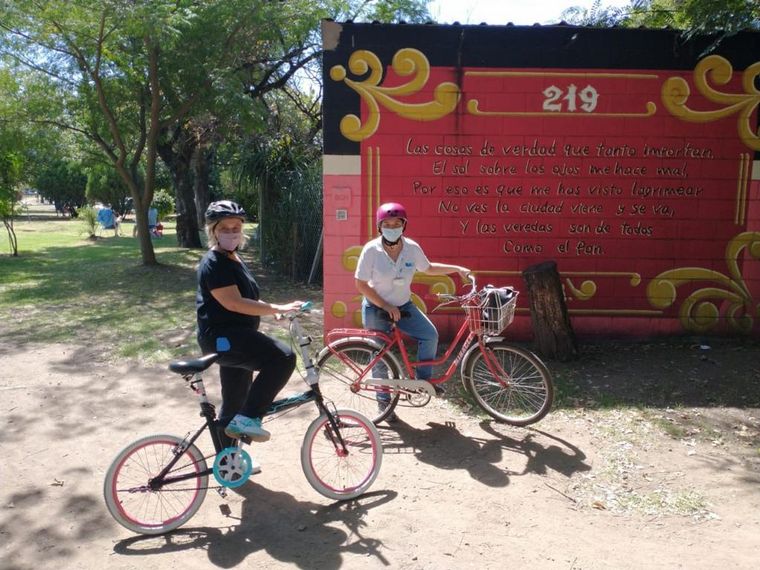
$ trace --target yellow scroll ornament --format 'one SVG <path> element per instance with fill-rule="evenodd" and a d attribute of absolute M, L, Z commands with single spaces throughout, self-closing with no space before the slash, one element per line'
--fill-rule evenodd
<path fill-rule="evenodd" d="M 704 332 L 716 326 L 721 321 L 721 312 L 717 303 L 722 305 L 727 304 L 725 316 L 727 321 L 732 328 L 744 333 L 751 332 L 754 322 L 753 316 L 760 316 L 760 303 L 756 303 L 746 284 L 739 268 L 739 256 L 745 250 L 753 259 L 760 259 L 760 232 L 744 232 L 733 238 L 726 247 L 725 258 L 729 275 L 709 269 L 696 267 L 686 267 L 665 271 L 653 279 L 647 287 L 647 296 L 650 303 L 657 308 L 665 308 L 674 304 L 677 297 L 677 287 L 686 284 L 692 284 L 697 281 L 713 281 L 715 286 L 698 289 L 685 298 L 679 309 L 679 315 L 683 329 L 694 332 Z M 746 257 L 744 262 L 751 261 Z"/>
<path fill-rule="evenodd" d="M 697 111 L 688 107 L 686 103 L 690 96 L 690 88 L 686 80 L 680 77 L 670 77 L 663 83 L 661 94 L 664 105 L 672 115 L 684 121 L 702 123 L 715 121 L 738 113 L 737 124 L 738 134 L 743 143 L 755 151 L 760 151 L 760 138 L 754 128 L 751 120 L 753 111 L 760 105 L 760 91 L 755 86 L 756 79 L 760 73 L 760 61 L 746 68 L 742 76 L 743 93 L 726 93 L 713 88 L 709 83 L 725 85 L 732 79 L 733 69 L 729 61 L 719 55 L 712 55 L 703 59 L 695 66 L 693 77 L 696 89 L 707 99 L 723 108 L 707 111 Z"/>
<path fill-rule="evenodd" d="M 348 79 L 346 70 L 341 64 L 330 68 L 330 78 L 335 81 L 342 81 L 349 87 L 358 93 L 367 106 L 368 115 L 363 125 L 359 117 L 353 114 L 348 114 L 341 119 L 340 126 L 341 133 L 348 139 L 357 142 L 365 140 L 376 132 L 380 121 L 380 105 L 405 118 L 420 121 L 431 121 L 436 120 L 450 113 L 456 108 L 461 96 L 459 88 L 455 83 L 444 82 L 435 87 L 433 94 L 434 100 L 424 103 L 403 103 L 396 98 L 416 94 L 426 86 L 430 76 L 430 65 L 425 55 L 417 49 L 405 48 L 397 51 L 392 60 L 392 68 L 396 74 L 403 77 L 412 76 L 411 80 L 404 84 L 394 87 L 380 87 L 383 76 L 383 69 L 379 58 L 373 53 L 367 50 L 356 50 L 349 59 L 348 66 L 353 74 L 359 76 L 369 72 L 369 76 L 361 82 Z"/>

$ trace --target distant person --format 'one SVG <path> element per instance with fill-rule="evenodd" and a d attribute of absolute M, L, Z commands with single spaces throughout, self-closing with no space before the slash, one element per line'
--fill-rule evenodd
<path fill-rule="evenodd" d="M 162 235 L 163 226 L 161 226 L 161 230 L 160 234 L 157 230 L 157 226 L 159 225 L 158 218 L 158 210 L 152 204 L 148 210 L 148 228 L 149 232 L 152 237 L 161 237 Z M 133 237 L 137 237 L 138 229 L 136 222 L 133 228 Z"/>
<path fill-rule="evenodd" d="M 298 309 L 303 302 L 295 301 L 282 305 L 261 301 L 259 285 L 237 252 L 245 243 L 243 228 L 245 210 L 234 202 L 223 200 L 209 204 L 205 217 L 209 249 L 200 262 L 197 272 L 198 284 L 196 300 L 199 345 L 205 354 L 215 352 L 222 355 L 219 359 L 222 399 L 219 421 L 228 437 L 235 438 L 247 436 L 256 441 L 267 441 L 271 434 L 262 427 L 261 419 L 278 393 L 287 382 L 295 367 L 296 355 L 288 345 L 259 331 L 260 317 Z M 253 372 L 258 373 L 253 381 Z"/>

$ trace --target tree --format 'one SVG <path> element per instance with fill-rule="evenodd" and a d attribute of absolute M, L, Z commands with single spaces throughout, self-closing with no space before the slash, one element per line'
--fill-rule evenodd
<path fill-rule="evenodd" d="M 89 202 L 93 202 L 98 201 L 110 205 L 117 212 L 121 214 L 125 214 L 127 199 L 129 195 L 129 190 L 117 173 L 115 169 L 110 165 L 101 163 L 102 164 L 95 164 L 87 168 L 86 191 L 86 196 Z"/>
<path fill-rule="evenodd" d="M 211 21 L 200 17 L 212 10 L 228 6 L 243 13 L 242 2 L 216 2 L 124 0 L 78 0 L 64 3 L 51 1 L 19 0 L 13 3 L 3 3 L 0 9 L 0 26 L 6 54 L 16 66 L 35 74 L 39 82 L 47 85 L 46 97 L 37 90 L 38 101 L 46 98 L 47 110 L 55 108 L 55 101 L 60 101 L 57 116 L 47 114 L 43 122 L 79 133 L 100 149 L 128 188 L 133 199 L 139 232 L 142 260 L 145 265 L 156 264 L 156 258 L 147 228 L 147 211 L 154 193 L 159 136 L 186 116 L 200 97 L 224 72 L 205 74 L 208 69 L 187 55 L 188 40 L 195 40 L 195 57 L 205 47 L 204 57 L 218 60 L 220 55 L 229 53 L 229 41 L 206 41 L 205 46 L 198 46 L 203 31 L 198 27 Z M 236 33 L 238 26 L 228 18 L 227 39 Z M 33 122 L 41 119 L 29 113 L 26 120 Z M 183 89 L 171 89 L 171 85 L 181 85 Z M 255 7 L 247 2 L 247 11 Z"/>
<path fill-rule="evenodd" d="M 156 186 L 156 169 L 159 156 L 172 174 L 177 195 L 178 231 L 181 245 L 198 246 L 198 210 L 205 206 L 214 148 L 222 140 L 261 130 L 267 123 L 268 106 L 263 98 L 295 81 L 298 71 L 319 60 L 318 24 L 321 18 L 345 15 L 380 17 L 422 17 L 426 0 L 290 0 L 282 3 L 269 0 L 72 0 L 66 3 L 49 0 L 19 0 L 0 4 L 0 54 L 28 79 L 18 116 L 27 122 L 54 126 L 77 134 L 99 150 L 120 176 L 133 198 L 143 264 L 157 263 L 147 228 L 147 211 Z M 296 93 L 289 92 L 293 101 L 303 101 Z M 313 101 L 303 107 L 314 112 Z"/>
<path fill-rule="evenodd" d="M 589 9 L 579 6 L 572 6 L 564 10 L 561 15 L 562 20 L 574 25 L 596 27 L 611 27 L 620 24 L 628 15 L 630 8 L 612 7 L 602 7 L 601 0 L 595 0 Z"/>
<path fill-rule="evenodd" d="M 37 166 L 33 182 L 41 197 L 56 204 L 56 209 L 60 205 L 67 203 L 76 208 L 83 206 L 86 200 L 87 175 L 81 162 L 59 158 L 50 158 Z"/>
<path fill-rule="evenodd" d="M 760 29 L 760 4 L 755 0 L 637 0 L 632 3 L 625 24 L 631 26 L 663 27 L 668 26 L 683 30 L 686 40 L 697 34 L 715 34 L 715 40 L 705 51 L 710 51 L 725 38 L 743 30 Z"/>
<path fill-rule="evenodd" d="M 18 256 L 18 243 L 14 227 L 14 218 L 17 214 L 21 195 L 17 186 L 21 178 L 23 158 L 21 153 L 13 149 L 7 140 L 0 140 L 0 217 L 7 232 L 12 256 Z"/>
<path fill-rule="evenodd" d="M 576 25 L 607 27 L 613 26 L 661 28 L 668 27 L 683 30 L 684 40 L 698 34 L 714 34 L 715 39 L 706 51 L 710 51 L 725 38 L 743 30 L 751 29 L 760 30 L 760 4 L 755 0 L 632 0 L 627 7 L 602 7 L 602 0 L 596 0 L 589 10 L 577 6 L 569 8 L 562 13 L 562 18 L 569 23 Z"/>

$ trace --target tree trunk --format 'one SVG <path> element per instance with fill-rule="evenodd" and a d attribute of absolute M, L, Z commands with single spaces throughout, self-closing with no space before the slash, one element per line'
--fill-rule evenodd
<path fill-rule="evenodd" d="M 174 182 L 177 214 L 176 223 L 177 242 L 180 247 L 195 248 L 202 248 L 199 233 L 199 229 L 195 204 L 191 163 L 195 147 L 190 136 L 177 126 L 170 137 L 164 137 L 158 148 L 159 155 L 170 171 Z"/>
<path fill-rule="evenodd" d="M 178 243 L 179 247 L 196 248 L 202 248 L 199 233 L 199 229 L 192 182 L 190 178 L 190 171 L 186 170 L 183 176 L 175 181 L 177 204 L 177 210 L 176 227 Z"/>
<path fill-rule="evenodd" d="M 196 148 L 193 160 L 193 169 L 194 197 L 197 216 L 198 227 L 203 227 L 205 224 L 205 211 L 209 202 L 209 184 L 213 149 L 201 146 Z"/>
<path fill-rule="evenodd" d="M 526 283 L 530 301 L 531 316 L 535 340 L 536 350 L 541 356 L 562 361 L 574 360 L 579 355 L 575 337 L 567 311 L 556 262 L 548 261 L 527 267 L 523 272 L 523 277 Z"/>
<path fill-rule="evenodd" d="M 149 207 L 142 207 L 142 203 L 139 207 L 135 202 L 135 223 L 137 231 L 137 237 L 140 244 L 140 248 L 143 252 L 149 250 L 154 251 L 150 232 L 148 228 L 148 216 L 147 211 Z M 148 265 L 145 261 L 144 264 Z M 155 264 L 154 262 L 149 265 Z"/>

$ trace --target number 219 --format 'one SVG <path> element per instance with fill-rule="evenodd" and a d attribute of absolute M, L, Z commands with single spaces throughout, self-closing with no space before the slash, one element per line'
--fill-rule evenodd
<path fill-rule="evenodd" d="M 578 103 L 580 100 L 580 110 L 587 112 L 593 112 L 597 105 L 599 95 L 596 89 L 589 85 L 579 92 L 574 84 L 570 84 L 567 88 L 566 93 L 558 87 L 553 85 L 546 88 L 542 93 L 545 97 L 543 104 L 543 110 L 553 112 L 559 112 L 563 111 L 563 104 L 568 112 L 575 112 L 578 108 Z"/>

